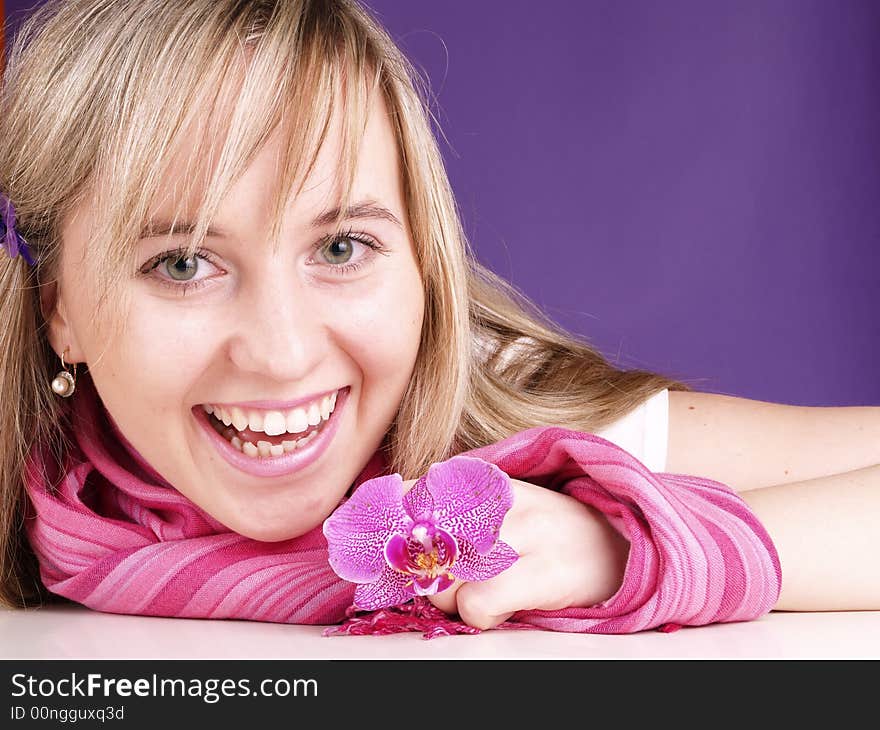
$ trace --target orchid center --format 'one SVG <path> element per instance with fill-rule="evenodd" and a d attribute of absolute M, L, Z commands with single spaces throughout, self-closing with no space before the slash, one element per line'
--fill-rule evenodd
<path fill-rule="evenodd" d="M 454 577 L 450 571 L 458 554 L 457 543 L 452 535 L 430 522 L 421 521 L 413 524 L 408 535 L 396 534 L 390 537 L 385 547 L 385 560 L 395 570 L 412 577 L 408 584 L 416 595 L 432 595 L 448 588 L 454 582 Z"/>

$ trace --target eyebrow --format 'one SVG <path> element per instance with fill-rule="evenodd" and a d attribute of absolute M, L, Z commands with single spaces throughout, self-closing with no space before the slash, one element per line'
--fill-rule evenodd
<path fill-rule="evenodd" d="M 403 226 L 400 220 L 388 209 L 371 200 L 364 200 L 350 206 L 345 212 L 342 220 L 367 219 L 379 219 L 388 221 L 402 228 Z M 337 207 L 322 213 L 312 221 L 312 228 L 318 228 L 332 223 L 339 214 L 341 208 Z"/>
<path fill-rule="evenodd" d="M 364 200 L 349 206 L 342 219 L 346 220 L 369 219 L 385 220 L 403 229 L 401 221 L 387 208 L 371 200 Z M 140 238 L 160 237 L 171 234 L 180 235 L 187 235 L 193 233 L 196 226 L 194 222 L 185 221 L 174 224 L 164 221 L 150 222 L 141 230 Z M 311 223 L 311 228 L 315 229 L 323 227 L 335 221 L 340 212 L 340 208 L 336 207 L 320 213 Z M 210 227 L 206 230 L 208 236 L 224 237 L 230 235 L 222 229 Z"/>

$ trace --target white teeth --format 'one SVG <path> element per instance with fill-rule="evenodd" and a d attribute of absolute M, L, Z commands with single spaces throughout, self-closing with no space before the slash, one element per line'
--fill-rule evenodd
<path fill-rule="evenodd" d="M 318 425 L 321 421 L 321 415 L 319 407 L 317 404 L 314 403 L 310 405 L 308 412 L 308 421 L 309 425 Z"/>
<path fill-rule="evenodd" d="M 279 444 L 273 444 L 264 440 L 259 440 L 256 445 L 246 440 L 242 440 L 234 434 L 234 429 L 228 428 L 223 433 L 235 448 L 248 456 L 264 458 L 281 456 L 286 453 L 290 453 L 307 445 L 315 438 L 320 428 L 310 432 L 307 436 L 294 440 L 286 440 Z"/>
<path fill-rule="evenodd" d="M 281 435 L 287 431 L 287 421 L 284 415 L 278 411 L 269 411 L 265 416 L 263 425 L 265 433 L 268 435 Z"/>
<path fill-rule="evenodd" d="M 304 436 L 293 441 L 283 441 L 279 444 L 274 444 L 268 441 L 259 440 L 255 445 L 249 441 L 241 439 L 237 436 L 234 428 L 228 428 L 217 432 L 222 435 L 239 451 L 252 457 L 264 458 L 279 456 L 293 452 L 306 446 L 317 437 L 320 426 L 315 431 L 310 431 L 308 436 Z M 217 425 L 217 429 L 223 428 Z"/>
<path fill-rule="evenodd" d="M 202 404 L 205 413 L 212 414 L 226 426 L 232 426 L 239 432 L 249 429 L 254 432 L 263 432 L 269 435 L 281 435 L 285 433 L 297 434 L 305 431 L 311 426 L 318 425 L 329 418 L 335 408 L 338 391 L 304 407 L 281 410 L 269 410 L 245 409 L 233 406 L 226 407 L 213 404 Z"/>
<path fill-rule="evenodd" d="M 252 410 L 248 410 L 248 426 L 252 431 L 259 432 L 264 431 L 264 425 L 265 413 L 260 411 Z"/>
<path fill-rule="evenodd" d="M 300 408 L 292 410 L 287 417 L 287 426 L 286 430 L 291 433 L 300 433 L 308 429 L 309 424 L 306 412 Z"/>
<path fill-rule="evenodd" d="M 232 420 L 232 423 L 237 431 L 243 431 L 248 427 L 249 419 L 247 415 L 240 408 L 232 407 L 229 409 Z"/>

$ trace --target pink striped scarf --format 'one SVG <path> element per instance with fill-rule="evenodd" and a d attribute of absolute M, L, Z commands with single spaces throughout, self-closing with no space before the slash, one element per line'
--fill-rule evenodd
<path fill-rule="evenodd" d="M 469 630 L 424 605 L 399 609 L 396 630 L 394 611 L 382 613 L 382 621 L 357 619 L 350 610 L 355 586 L 338 578 L 328 564 L 327 547 L 320 526 L 297 538 L 275 543 L 259 542 L 230 531 L 165 482 L 143 459 L 112 424 L 88 377 L 70 403 L 74 447 L 61 473 L 46 449 L 35 446 L 25 469 L 25 483 L 31 504 L 26 525 L 28 538 L 39 559 L 42 580 L 50 591 L 103 612 L 191 618 L 229 618 L 300 624 L 336 624 L 347 619 L 352 633 L 431 628 L 435 623 L 435 634 Z M 511 476 L 566 493 L 600 510 L 632 544 L 621 587 L 613 597 L 590 608 L 518 612 L 512 622 L 559 631 L 599 633 L 628 633 L 653 628 L 669 631 L 681 626 L 754 619 L 772 609 L 780 593 L 781 573 L 778 557 L 768 534 L 739 496 L 722 484 L 707 479 L 652 472 L 624 450 L 597 436 L 554 427 L 533 428 L 467 454 L 494 463 Z M 376 453 L 352 486 L 386 472 L 381 452 Z"/>

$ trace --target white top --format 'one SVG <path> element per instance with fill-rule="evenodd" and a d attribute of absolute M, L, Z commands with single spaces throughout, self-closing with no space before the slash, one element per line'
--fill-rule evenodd
<path fill-rule="evenodd" d="M 653 472 L 663 472 L 666 468 L 668 437 L 668 389 L 664 389 L 648 399 L 635 409 L 596 434 L 614 443 L 632 454 Z"/>
<path fill-rule="evenodd" d="M 653 472 L 663 472 L 666 468 L 668 437 L 668 389 L 664 389 L 647 400 L 620 419 L 596 434 L 614 443 L 632 454 Z M 530 338 L 521 337 L 511 345 L 507 352 L 499 359 L 501 367 L 511 360 Z"/>

